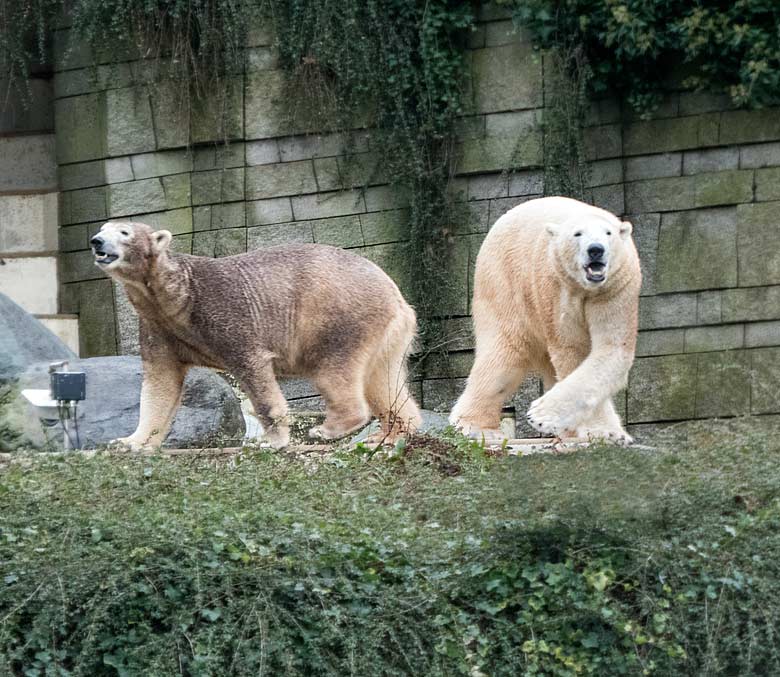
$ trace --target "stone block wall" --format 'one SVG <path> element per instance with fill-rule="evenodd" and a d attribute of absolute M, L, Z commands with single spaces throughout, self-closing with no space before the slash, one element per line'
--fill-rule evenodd
<path fill-rule="evenodd" d="M 88 238 L 107 218 L 136 219 L 173 231 L 177 250 L 218 257 L 287 242 L 320 242 L 353 249 L 379 264 L 406 290 L 409 277 L 405 204 L 373 168 L 379 160 L 369 132 L 356 130 L 349 142 L 364 172 L 345 165 L 343 137 L 291 129 L 271 32 L 262 26 L 250 31 L 248 71 L 235 79 L 233 115 L 226 124 L 229 146 L 207 110 L 186 125 L 174 102 L 133 83 L 145 64 L 131 60 L 90 70 L 88 57 L 75 50 L 66 58 L 67 29 L 58 30 L 54 84 L 57 162 L 59 166 L 62 305 L 81 317 L 82 353 L 92 355 L 133 352 L 137 349 L 134 318 L 125 298 L 92 264 Z M 732 111 L 726 101 L 702 94 L 673 92 L 652 121 L 636 120 L 611 99 L 593 103 L 585 139 L 592 164 L 591 200 L 633 221 L 644 270 L 638 355 L 628 388 L 618 399 L 619 408 L 631 424 L 780 411 L 775 394 L 780 386 L 780 217 L 780 111 Z M 482 4 L 477 29 L 469 38 L 470 114 L 459 121 L 459 170 L 452 187 L 470 207 L 471 219 L 456 235 L 451 275 L 459 290 L 446 309 L 450 354 L 415 372 L 416 389 L 424 407 L 448 409 L 461 390 L 472 360 L 473 341 L 469 317 L 473 264 L 485 233 L 501 213 L 544 192 L 542 118 L 545 99 L 545 56 L 534 51 L 503 10 Z M 316 394 L 303 382 L 290 383 L 287 394 L 303 407 L 317 406 Z M 529 379 L 511 405 L 522 411 L 541 390 L 537 380 Z M 378 177 L 365 189 L 359 188 L 367 176 Z"/>
<path fill-rule="evenodd" d="M 79 350 L 77 317 L 60 314 L 58 304 L 59 288 L 57 270 L 58 244 L 58 183 L 54 149 L 55 145 L 51 74 L 45 67 L 36 71 L 30 79 L 27 102 L 15 89 L 7 90 L 7 83 L 0 79 L 5 99 L 0 109 L 0 291 L 37 318 L 74 350 Z"/>

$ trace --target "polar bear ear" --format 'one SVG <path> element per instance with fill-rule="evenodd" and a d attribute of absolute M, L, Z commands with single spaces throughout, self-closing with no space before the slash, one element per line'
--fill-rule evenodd
<path fill-rule="evenodd" d="M 620 233 L 623 238 L 626 238 L 631 236 L 633 229 L 633 225 L 628 221 L 622 221 L 620 228 Z"/>
<path fill-rule="evenodd" d="M 152 236 L 152 247 L 155 254 L 158 254 L 167 249 L 172 239 L 172 234 L 166 230 L 161 230 L 153 233 Z"/>
<path fill-rule="evenodd" d="M 558 231 L 554 224 L 550 223 L 547 223 L 545 227 L 548 234 L 552 236 L 556 236 L 558 233 Z"/>

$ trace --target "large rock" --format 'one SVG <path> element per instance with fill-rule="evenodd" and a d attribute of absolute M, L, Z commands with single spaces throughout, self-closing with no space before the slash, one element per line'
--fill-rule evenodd
<path fill-rule="evenodd" d="M 78 405 L 78 429 L 81 448 L 92 448 L 105 444 L 113 439 L 130 435 L 135 429 L 138 422 L 142 373 L 141 358 L 132 356 L 104 357 L 75 360 L 70 363 L 70 371 L 83 371 L 86 375 L 86 399 Z M 189 447 L 240 444 L 244 434 L 244 422 L 238 399 L 225 379 L 209 369 L 195 368 L 190 370 L 185 382 L 183 399 L 165 443 L 167 447 Z M 21 432 L 17 446 L 56 447 L 61 444 L 62 432 L 59 425 L 43 430 L 30 406 L 20 400 L 13 405 L 15 415 L 11 420 Z M 31 366 L 19 379 L 19 388 L 47 388 L 49 381 L 47 364 L 43 363 Z"/>
<path fill-rule="evenodd" d="M 78 358 L 64 343 L 38 320 L 24 310 L 4 294 L 0 293 L 0 384 L 6 383 L 34 363 L 46 361 L 73 360 Z"/>

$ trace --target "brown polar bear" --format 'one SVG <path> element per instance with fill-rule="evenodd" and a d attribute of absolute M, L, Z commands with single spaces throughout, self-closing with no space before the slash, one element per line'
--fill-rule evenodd
<path fill-rule="evenodd" d="M 465 389 L 451 413 L 450 421 L 469 435 L 495 440 L 501 437 L 498 427 L 502 404 L 513 395 L 528 372 L 541 374 L 546 393 L 533 402 L 526 416 L 532 426 L 543 433 L 563 437 L 610 438 L 627 444 L 632 441 L 622 426 L 611 399 L 625 384 L 634 357 L 638 320 L 638 306 L 641 277 L 639 258 L 631 236 L 633 226 L 605 210 L 565 197 L 546 197 L 522 203 L 498 219 L 484 240 L 476 261 L 473 315 L 476 340 L 475 361 Z"/>
<path fill-rule="evenodd" d="M 326 421 L 309 432 L 314 438 L 338 439 L 366 425 L 371 413 L 381 419 L 381 434 L 390 439 L 420 425 L 419 409 L 407 390 L 406 358 L 416 334 L 416 317 L 393 281 L 378 266 L 359 256 L 330 246 L 307 244 L 276 247 L 218 259 L 170 253 L 171 233 L 139 223 L 107 222 L 91 240 L 97 266 L 122 283 L 139 317 L 143 378 L 138 428 L 130 437 L 116 440 L 133 448 L 160 445 L 168 432 L 181 397 L 183 381 L 189 366 L 204 366 L 228 371 L 237 378 L 265 429 L 268 442 L 279 449 L 289 444 L 287 405 L 277 382 L 277 375 L 293 375 L 311 378 L 326 402 Z"/>

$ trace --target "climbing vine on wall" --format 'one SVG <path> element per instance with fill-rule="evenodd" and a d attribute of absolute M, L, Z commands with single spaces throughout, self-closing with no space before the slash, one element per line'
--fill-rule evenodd
<path fill-rule="evenodd" d="M 410 291 L 426 332 L 425 320 L 445 308 L 452 285 L 447 264 L 458 214 L 450 197 L 449 184 L 454 168 L 454 122 L 462 111 L 461 97 L 465 68 L 464 60 L 465 32 L 474 22 L 470 4 L 444 0 L 269 0 L 278 35 L 281 62 L 288 74 L 293 93 L 287 99 L 298 102 L 298 108 L 317 112 L 317 118 L 307 123 L 314 129 L 328 128 L 345 131 L 366 126 L 371 128 L 370 144 L 374 163 L 361 178 L 367 184 L 376 173 L 389 180 L 408 203 Z"/>
<path fill-rule="evenodd" d="M 687 0 L 505 0 L 503 4 L 512 4 L 517 22 L 530 29 L 537 43 L 546 48 L 555 47 L 562 35 L 568 41 L 581 44 L 593 71 L 592 87 L 597 92 L 615 90 L 625 95 L 633 108 L 641 113 L 648 113 L 658 105 L 664 90 L 674 77 L 682 86 L 726 92 L 736 105 L 757 107 L 780 104 L 780 4 L 775 0 L 698 0 L 694 3 Z"/>

